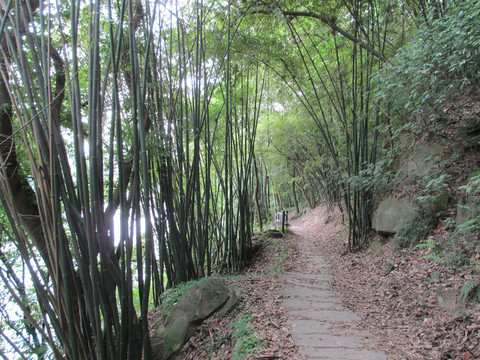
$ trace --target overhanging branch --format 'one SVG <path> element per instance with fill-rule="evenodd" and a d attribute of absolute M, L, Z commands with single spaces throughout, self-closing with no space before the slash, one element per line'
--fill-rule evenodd
<path fill-rule="evenodd" d="M 300 11 L 288 11 L 280 10 L 281 14 L 286 17 L 294 18 L 301 17 L 307 17 L 314 18 L 319 20 L 330 27 L 333 31 L 337 32 L 346 38 L 355 43 L 376 57 L 384 62 L 388 62 L 387 58 L 369 45 L 364 42 L 347 31 L 339 27 L 333 19 L 327 17 L 320 14 L 314 12 Z M 261 9 L 257 10 L 254 10 L 251 12 L 261 14 L 271 14 L 275 11 L 271 10 L 266 10 Z"/>

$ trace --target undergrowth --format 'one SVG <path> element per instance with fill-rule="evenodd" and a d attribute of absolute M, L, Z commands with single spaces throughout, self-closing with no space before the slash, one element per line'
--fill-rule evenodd
<path fill-rule="evenodd" d="M 463 301 L 468 302 L 468 301 L 475 302 L 480 302 L 480 281 L 468 280 L 463 284 L 463 285 L 460 291 L 460 297 L 461 297 Z"/>
<path fill-rule="evenodd" d="M 477 25 L 477 18 L 480 11 L 480 3 L 476 1 L 451 2 L 447 11 L 442 17 L 434 17 L 418 29 L 413 40 L 403 47 L 386 67 L 377 73 L 377 97 L 385 99 L 386 113 L 394 114 L 397 121 L 403 123 L 405 119 L 411 119 L 408 130 L 417 133 L 428 131 L 435 132 L 437 124 L 442 126 L 445 115 L 442 109 L 442 105 L 456 96 L 459 90 L 470 88 L 472 92 L 479 92 L 480 76 L 478 69 L 480 62 L 480 29 Z"/>
<path fill-rule="evenodd" d="M 252 323 L 253 321 L 253 316 L 248 311 L 232 324 L 232 327 L 234 331 L 233 335 L 233 339 L 235 343 L 234 351 L 231 359 L 236 360 L 243 359 L 249 355 L 254 354 L 257 350 L 262 341 L 259 337 L 257 337 L 255 329 Z"/>
<path fill-rule="evenodd" d="M 409 245 L 414 237 L 424 239 L 417 247 L 430 249 L 425 256 L 439 263 L 443 263 L 448 267 L 452 268 L 469 267 L 476 271 L 480 271 L 480 175 L 475 172 L 464 186 L 459 187 L 459 190 L 463 191 L 468 200 L 467 204 L 462 206 L 467 210 L 468 215 L 459 225 L 454 218 L 448 217 L 443 219 L 437 229 L 437 234 L 429 235 L 432 229 L 432 224 L 424 223 L 420 220 L 411 222 L 402 227 L 400 233 L 397 237 L 397 241 L 404 241 L 405 245 Z M 423 201 L 427 202 L 434 200 L 424 195 Z M 472 294 L 466 283 L 467 288 L 464 290 L 464 294 Z M 432 216 L 436 217 L 440 214 L 432 212 Z"/>

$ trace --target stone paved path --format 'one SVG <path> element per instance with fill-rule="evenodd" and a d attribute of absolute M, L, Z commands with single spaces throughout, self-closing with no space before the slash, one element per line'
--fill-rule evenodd
<path fill-rule="evenodd" d="M 300 353 L 311 359 L 362 360 L 387 360 L 388 356 L 371 350 L 374 346 L 371 334 L 359 328 L 359 317 L 354 313 L 343 306 L 340 299 L 340 295 L 332 290 L 333 277 L 328 275 L 328 265 L 322 257 L 316 254 L 314 242 L 310 241 L 311 234 L 303 231 L 303 227 L 292 227 L 293 231 L 299 236 L 300 259 L 304 260 L 304 266 L 301 272 L 293 272 L 285 273 L 285 285 L 282 290 L 283 294 L 288 295 L 283 304 L 289 314 L 289 321 L 292 325 L 292 334 L 295 342 L 300 348 Z"/>

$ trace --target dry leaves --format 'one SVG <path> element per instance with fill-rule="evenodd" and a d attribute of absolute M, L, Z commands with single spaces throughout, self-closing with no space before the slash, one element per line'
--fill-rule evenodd
<path fill-rule="evenodd" d="M 246 359 L 305 359 L 298 354 L 298 349 L 293 342 L 290 325 L 286 323 L 285 313 L 281 305 L 284 297 L 278 293 L 284 281 L 280 275 L 273 276 L 269 274 L 273 264 L 277 264 L 280 257 L 279 249 L 271 244 L 266 244 L 260 251 L 254 263 L 240 276 L 232 278 L 229 283 L 237 292 L 239 299 L 238 309 L 224 319 L 219 319 L 215 316 L 207 320 L 201 325 L 200 329 L 187 343 L 178 358 L 195 360 L 202 359 L 219 360 L 232 359 L 235 347 L 234 330 L 233 324 L 239 320 L 246 313 L 251 314 L 252 318 L 251 325 L 255 332 L 255 336 L 261 340 L 254 354 L 249 355 Z"/>
<path fill-rule="evenodd" d="M 466 271 L 455 271 L 423 257 L 428 249 L 407 250 L 400 252 L 393 251 L 391 242 L 352 255 L 346 252 L 346 231 L 339 221 L 340 216 L 335 214 L 336 221 L 332 221 L 332 215 L 323 208 L 317 208 L 301 218 L 291 222 L 295 226 L 301 226 L 309 232 L 309 237 L 317 246 L 318 252 L 330 263 L 330 272 L 335 278 L 334 287 L 342 294 L 345 305 L 355 311 L 362 319 L 360 326 L 369 330 L 380 350 L 390 355 L 391 359 L 452 359 L 465 360 L 480 359 L 480 306 L 470 306 L 461 310 L 449 310 L 439 306 L 437 296 L 438 289 L 450 290 L 459 288 L 466 279 L 471 279 L 476 274 Z M 282 285 L 283 277 L 268 275 L 272 265 L 278 263 L 281 254 L 275 246 L 269 245 L 262 249 L 257 259 L 243 276 L 229 281 L 239 294 L 240 302 L 239 312 L 223 319 L 212 318 L 206 321 L 186 345 L 179 359 L 202 359 L 223 360 L 232 358 L 235 344 L 232 325 L 245 312 L 252 314 L 254 327 L 258 338 L 263 340 L 258 351 L 247 359 L 304 359 L 298 352 L 291 335 L 291 325 L 287 324 L 279 289 Z M 297 247 L 298 239 L 295 235 L 281 241 L 286 241 L 293 250 L 283 263 L 286 270 L 299 272 L 305 266 L 304 259 L 300 258 Z"/>
<path fill-rule="evenodd" d="M 373 333 L 379 346 L 394 359 L 480 359 L 480 318 L 476 314 L 480 312 L 480 305 L 470 305 L 465 308 L 454 308 L 454 304 L 445 304 L 447 308 L 439 306 L 438 291 L 458 291 L 465 281 L 479 275 L 469 270 L 454 270 L 427 258 L 422 257 L 430 250 L 424 248 L 412 249 L 395 252 L 390 242 L 359 253 L 351 254 L 345 253 L 344 231 L 340 225 L 333 229 L 318 223 L 316 228 L 312 229 L 312 234 L 322 234 L 316 236 L 319 250 L 329 262 L 335 279 L 335 289 L 343 294 L 346 305 L 360 315 L 368 330 Z M 316 209 L 315 212 L 322 213 L 324 209 Z"/>

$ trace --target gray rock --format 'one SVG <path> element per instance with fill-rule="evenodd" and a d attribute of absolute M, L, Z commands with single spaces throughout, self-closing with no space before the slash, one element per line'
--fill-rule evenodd
<path fill-rule="evenodd" d="M 196 327 L 200 325 L 203 321 L 217 311 L 226 314 L 234 308 L 237 302 L 236 293 L 228 288 L 224 280 L 220 278 L 210 278 L 188 290 L 183 294 L 178 303 L 173 306 L 165 321 L 164 327 L 156 331 L 152 336 L 152 353 L 155 360 L 171 359 L 175 354 L 194 332 Z"/>
<path fill-rule="evenodd" d="M 229 298 L 225 304 L 217 311 L 219 317 L 223 317 L 233 311 L 238 304 L 238 297 L 236 293 L 233 289 L 230 289 L 229 294 Z"/>
<path fill-rule="evenodd" d="M 434 166 L 439 159 L 439 156 L 443 149 L 441 145 L 433 143 L 426 144 L 417 146 L 407 158 L 401 161 L 399 170 L 403 170 L 409 177 L 423 176 Z"/>
<path fill-rule="evenodd" d="M 372 226 L 379 234 L 386 235 L 396 234 L 399 224 L 403 221 L 407 221 L 414 218 L 417 210 L 409 199 L 402 199 L 388 198 L 390 199 L 383 200 L 373 214 L 372 222 Z"/>
<path fill-rule="evenodd" d="M 446 289 L 442 287 L 438 287 L 436 291 L 437 305 L 442 308 L 453 311 L 459 309 L 464 308 L 466 304 L 465 300 L 461 298 L 459 294 L 459 290 L 453 289 Z"/>
<path fill-rule="evenodd" d="M 164 326 L 162 326 L 152 334 L 151 335 L 150 337 L 152 353 L 155 359 L 159 360 L 164 358 L 164 342 L 165 330 Z"/>

